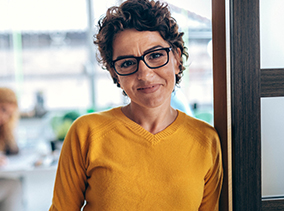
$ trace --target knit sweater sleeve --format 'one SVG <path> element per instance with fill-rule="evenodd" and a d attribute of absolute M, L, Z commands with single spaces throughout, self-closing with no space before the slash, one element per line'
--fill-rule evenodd
<path fill-rule="evenodd" d="M 86 187 L 86 182 L 87 178 L 85 172 L 85 160 L 84 156 L 86 148 L 84 143 L 86 142 L 88 135 L 88 130 L 85 125 L 84 127 L 81 121 L 76 121 L 71 127 L 64 141 L 59 161 L 58 166 L 55 183 L 52 204 L 49 211 L 76 211 L 80 210 L 83 205 L 84 201 L 84 195 Z"/>
<path fill-rule="evenodd" d="M 212 141 L 210 145 L 211 162 L 211 166 L 204 179 L 205 186 L 204 189 L 203 199 L 199 209 L 199 211 L 209 211 L 207 210 L 218 211 L 219 209 L 219 198 L 221 191 L 223 180 L 223 173 L 222 160 L 220 142 L 217 132 L 214 131 L 210 138 Z"/>

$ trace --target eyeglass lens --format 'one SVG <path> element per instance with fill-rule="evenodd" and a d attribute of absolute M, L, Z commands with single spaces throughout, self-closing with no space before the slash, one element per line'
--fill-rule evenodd
<path fill-rule="evenodd" d="M 143 60 L 146 65 L 150 68 L 156 68 L 160 67 L 164 65 L 168 62 L 168 49 L 158 49 L 147 53 L 141 57 L 129 57 L 120 59 L 114 62 L 114 66 L 116 71 L 120 74 L 124 75 L 126 74 L 130 74 L 137 71 L 139 62 L 139 60 Z"/>

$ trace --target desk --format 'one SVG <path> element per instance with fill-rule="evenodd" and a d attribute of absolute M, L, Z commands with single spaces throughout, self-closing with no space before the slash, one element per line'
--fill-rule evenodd
<path fill-rule="evenodd" d="M 8 164 L 4 167 L 0 167 L 0 178 L 17 178 L 21 179 L 23 187 L 23 198 L 25 209 L 27 211 L 47 211 L 51 203 L 54 183 L 57 166 L 57 164 L 54 164 L 54 156 L 52 155 L 43 156 L 34 151 L 29 150 L 25 151 L 21 151 L 19 155 L 8 156 Z M 36 162 L 39 166 L 34 166 Z M 43 165 L 39 165 L 40 162 Z"/>
<path fill-rule="evenodd" d="M 14 177 L 20 177 L 31 172 L 40 171 L 55 171 L 57 167 L 56 162 L 57 156 L 49 155 L 40 155 L 35 151 L 31 150 L 21 151 L 18 155 L 13 155 L 7 156 L 8 160 L 8 164 L 5 166 L 0 167 L 0 178 L 7 177 L 9 178 Z"/>

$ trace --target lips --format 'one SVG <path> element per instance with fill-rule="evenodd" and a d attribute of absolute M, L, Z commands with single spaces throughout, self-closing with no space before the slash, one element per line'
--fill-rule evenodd
<path fill-rule="evenodd" d="M 136 90 L 143 92 L 144 93 L 152 93 L 158 90 L 160 86 L 159 84 L 154 84 L 156 85 L 151 85 L 140 87 Z"/>
<path fill-rule="evenodd" d="M 143 90 L 150 89 L 155 87 L 155 85 L 147 87 L 138 88 L 138 90 Z"/>

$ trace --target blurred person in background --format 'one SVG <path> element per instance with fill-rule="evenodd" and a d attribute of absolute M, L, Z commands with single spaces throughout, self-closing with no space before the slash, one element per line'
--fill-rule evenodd
<path fill-rule="evenodd" d="M 218 211 L 223 174 L 220 143 L 217 133 L 213 127 L 206 123 L 189 116 L 185 113 L 171 107 L 171 97 L 176 84 L 180 82 L 184 70 L 183 61 L 183 56 L 188 57 L 182 37 L 183 33 L 179 32 L 177 23 L 171 16 L 168 6 L 158 1 L 148 0 L 127 0 L 117 7 L 111 7 L 99 22 L 99 30 L 94 43 L 98 45 L 103 67 L 109 71 L 115 84 L 130 98 L 130 104 L 102 112 L 89 114 L 78 118 L 71 127 L 63 143 L 56 176 L 53 199 L 50 211 L 78 211 L 84 206 L 84 211 L 106 210 L 111 211 L 125 210 L 146 211 L 176 211 Z"/>
<path fill-rule="evenodd" d="M 2 166 L 8 165 L 8 160 L 6 155 L 10 155 L 17 154 L 19 151 L 14 135 L 14 130 L 17 122 L 19 118 L 18 111 L 18 107 L 17 98 L 13 90 L 8 88 L 0 87 L 0 171 Z M 22 211 L 22 189 L 20 180 L 14 179 L 0 178 L 0 211 Z"/>

